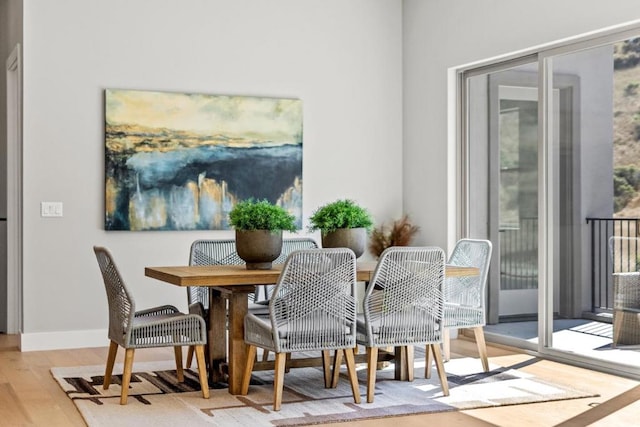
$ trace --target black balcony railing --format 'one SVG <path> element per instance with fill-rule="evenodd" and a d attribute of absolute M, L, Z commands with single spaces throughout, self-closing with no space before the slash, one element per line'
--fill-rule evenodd
<path fill-rule="evenodd" d="M 537 264 L 538 256 L 538 218 L 520 218 L 518 224 L 510 226 L 504 225 L 500 227 L 500 290 L 509 290 L 537 289 L 538 285 L 538 268 Z"/>
<path fill-rule="evenodd" d="M 640 218 L 587 218 L 586 223 L 590 225 L 591 243 L 592 312 L 611 312 L 613 307 L 613 296 L 612 275 L 613 271 L 628 271 L 629 266 L 620 264 L 630 257 L 610 257 L 609 239 L 613 236 L 626 237 L 637 237 L 640 230 Z M 615 249 L 623 253 L 638 253 L 638 248 L 623 247 Z"/>

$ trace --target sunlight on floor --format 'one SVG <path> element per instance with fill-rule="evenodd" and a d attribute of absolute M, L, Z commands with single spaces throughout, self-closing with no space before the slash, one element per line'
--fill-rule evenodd
<path fill-rule="evenodd" d="M 581 319 L 556 319 L 554 323 L 553 343 L 555 349 L 617 363 L 640 366 L 640 346 L 634 345 L 621 345 L 616 348 L 612 348 L 612 325 L 608 323 Z M 528 322 L 512 322 L 485 326 L 485 332 L 523 339 L 531 343 L 537 343 L 537 322 L 532 321 Z"/>

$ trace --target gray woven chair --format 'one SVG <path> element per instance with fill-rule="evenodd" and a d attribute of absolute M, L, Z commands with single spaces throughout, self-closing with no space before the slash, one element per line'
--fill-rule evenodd
<path fill-rule="evenodd" d="M 367 348 L 367 402 L 373 403 L 378 351 L 379 347 L 396 347 L 396 352 L 400 351 L 405 360 L 407 367 L 408 380 L 413 382 L 413 346 L 427 344 L 427 354 L 433 352 L 444 395 L 449 395 L 447 379 L 444 369 L 439 345 L 442 341 L 443 313 L 443 296 L 442 292 L 445 270 L 445 255 L 442 249 L 434 247 L 389 247 L 381 255 L 371 281 L 367 287 L 363 303 L 363 316 L 359 316 L 357 326 L 357 342 Z M 430 365 L 426 365 L 425 370 L 427 377 L 430 370 Z"/>
<path fill-rule="evenodd" d="M 610 253 L 612 262 L 613 282 L 613 330 L 612 347 L 616 348 L 620 344 L 635 345 L 640 344 L 640 273 L 638 269 L 640 261 L 640 238 L 613 236 L 609 240 Z"/>
<path fill-rule="evenodd" d="M 108 300 L 109 316 L 109 336 L 110 344 L 103 385 L 104 390 L 109 388 L 118 346 L 125 348 L 125 358 L 120 404 L 126 405 L 135 349 L 173 346 L 176 361 L 177 381 L 184 382 L 182 363 L 182 346 L 194 346 L 196 355 L 203 398 L 210 398 L 204 354 L 204 346 L 206 342 L 206 326 L 203 318 L 197 315 L 180 313 L 175 307 L 167 305 L 140 311 L 135 311 L 135 302 L 116 265 L 111 254 L 106 248 L 94 246 L 94 251 L 102 274 Z"/>
<path fill-rule="evenodd" d="M 189 261 L 189 265 L 244 265 L 245 263 L 237 254 L 234 239 L 209 239 L 207 240 L 196 240 L 191 245 Z M 193 286 L 187 288 L 189 312 L 200 315 L 208 321 L 209 293 L 208 287 L 201 287 Z M 277 264 L 283 264 L 289 254 L 295 250 L 317 248 L 318 246 L 315 240 L 311 238 L 284 238 L 280 256 L 272 263 Z M 260 315 L 268 316 L 268 301 L 273 285 L 258 286 L 255 295 L 249 305 L 249 312 Z M 191 366 L 193 355 L 193 349 L 189 348 L 187 355 L 187 367 Z M 263 360 L 267 360 L 269 352 L 263 352 Z"/>
<path fill-rule="evenodd" d="M 305 238 L 284 238 L 281 253 L 277 259 L 273 261 L 273 264 L 284 264 L 289 255 L 296 250 L 315 249 L 319 247 L 316 241 L 312 238 L 303 237 Z M 259 287 L 254 302 L 254 303 L 267 306 L 272 292 L 275 287 L 274 285 L 264 285 Z M 250 311 L 256 313 L 260 309 L 257 307 L 250 307 Z M 264 313 L 268 315 L 268 310 Z"/>
<path fill-rule="evenodd" d="M 192 243 L 190 250 L 189 265 L 241 265 L 245 262 L 237 255 L 234 239 L 216 239 L 214 240 L 197 240 Z M 189 309 L 190 313 L 201 314 L 206 320 L 209 303 L 209 291 L 208 287 L 202 286 L 192 286 L 187 288 L 187 294 Z"/>
<path fill-rule="evenodd" d="M 492 245 L 490 241 L 477 239 L 461 239 L 457 243 L 447 263 L 451 265 L 475 267 L 479 269 L 480 274 L 476 276 L 456 277 L 447 277 L 444 286 L 444 297 L 445 301 L 444 312 L 444 352 L 445 360 L 450 360 L 450 337 L 449 333 L 451 329 L 468 328 L 473 329 L 481 361 L 485 372 L 489 372 L 489 366 L 483 328 L 486 322 L 486 284 L 492 250 Z"/>
<path fill-rule="evenodd" d="M 274 411 L 280 410 L 282 399 L 285 367 L 287 355 L 296 351 L 322 351 L 325 370 L 325 385 L 329 364 L 329 351 L 341 349 L 345 352 L 350 381 L 355 403 L 360 402 L 353 350 L 356 344 L 356 303 L 355 294 L 356 272 L 356 258 L 352 250 L 344 248 L 335 249 L 315 249 L 294 251 L 287 258 L 269 304 L 269 319 L 249 313 L 245 318 L 245 341 L 248 345 L 246 366 L 241 387 L 242 394 L 247 395 L 257 347 L 276 353 L 274 383 Z"/>

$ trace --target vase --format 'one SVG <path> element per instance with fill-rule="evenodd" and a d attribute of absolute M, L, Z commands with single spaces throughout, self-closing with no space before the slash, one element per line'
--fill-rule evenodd
<path fill-rule="evenodd" d="M 345 247 L 350 249 L 355 253 L 356 259 L 364 253 L 367 233 L 366 232 L 366 228 L 343 228 L 322 235 L 322 248 L 343 248 Z"/>
<path fill-rule="evenodd" d="M 282 248 L 282 230 L 277 231 L 261 230 L 236 230 L 236 250 L 239 257 L 245 261 L 247 270 L 267 270 L 272 268 L 272 263 L 280 255 Z"/>

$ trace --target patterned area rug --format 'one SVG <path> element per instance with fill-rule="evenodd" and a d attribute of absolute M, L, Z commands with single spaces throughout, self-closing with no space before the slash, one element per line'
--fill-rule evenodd
<path fill-rule="evenodd" d="M 135 363 L 127 406 L 119 405 L 120 375 L 114 375 L 110 389 L 102 390 L 104 366 L 91 366 L 51 369 L 53 375 L 63 389 L 74 402 L 89 426 L 138 426 L 142 425 L 165 426 L 185 425 L 192 426 L 297 426 L 414 414 L 589 397 L 593 395 L 543 381 L 512 367 L 491 366 L 491 372 L 483 373 L 478 358 L 453 359 L 445 364 L 449 382 L 450 396 L 443 397 L 435 368 L 430 379 L 424 379 L 424 360 L 416 359 L 414 382 L 393 381 L 393 364 L 378 371 L 374 404 L 366 403 L 366 369 L 360 366 L 358 371 L 362 404 L 354 404 L 344 365 L 337 389 L 325 389 L 322 370 L 318 368 L 295 368 L 285 375 L 285 387 L 281 412 L 272 411 L 273 389 L 273 371 L 254 372 L 248 396 L 231 396 L 225 388 L 211 389 L 211 399 L 202 399 L 196 370 L 185 370 L 185 383 L 176 383 L 174 361 L 146 363 Z M 122 365 L 115 364 L 114 374 L 122 373 Z"/>

